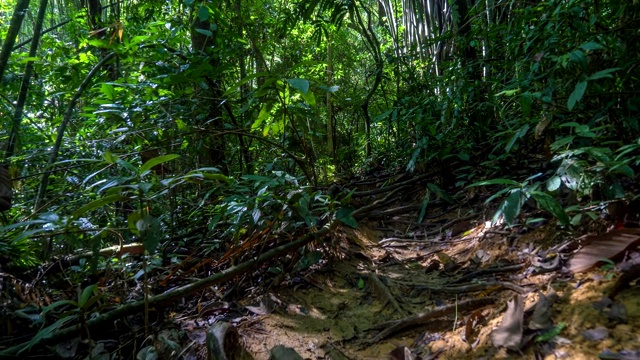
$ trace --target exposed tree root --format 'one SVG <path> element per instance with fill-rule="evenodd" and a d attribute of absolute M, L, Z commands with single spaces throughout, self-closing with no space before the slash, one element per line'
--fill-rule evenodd
<path fill-rule="evenodd" d="M 381 328 L 385 328 L 383 330 L 371 339 L 363 342 L 366 347 L 374 344 L 381 340 L 412 326 L 423 324 L 434 319 L 454 313 L 465 312 L 493 304 L 497 302 L 497 298 L 491 297 L 484 297 L 486 298 L 472 299 L 449 305 L 437 308 L 429 312 L 423 313 L 402 319 L 386 322 L 375 326 L 376 329 Z"/>

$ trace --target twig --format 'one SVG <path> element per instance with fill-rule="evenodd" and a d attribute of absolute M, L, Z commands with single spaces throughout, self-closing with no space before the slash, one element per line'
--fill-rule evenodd
<path fill-rule="evenodd" d="M 513 272 L 518 271 L 523 269 L 526 265 L 524 262 L 519 264 L 511 265 L 509 266 L 480 269 L 464 275 L 458 279 L 451 282 L 454 283 L 458 283 L 467 281 L 478 277 L 483 275 L 500 273 L 505 272 Z"/>
<path fill-rule="evenodd" d="M 509 282 L 494 281 L 492 282 L 487 282 L 451 287 L 434 287 L 427 285 L 417 285 L 415 289 L 425 290 L 429 290 L 435 292 L 460 293 L 483 291 L 496 287 L 499 288 L 503 288 L 511 290 L 519 294 L 525 294 L 529 292 L 529 290 Z"/>
<path fill-rule="evenodd" d="M 440 234 L 445 230 L 458 222 L 468 220 L 473 218 L 477 216 L 477 214 L 473 214 L 460 218 L 451 220 L 438 229 L 425 233 L 425 237 Z M 387 238 L 379 241 L 379 244 L 383 244 L 391 242 L 419 242 L 438 243 L 442 243 L 442 240 L 411 239 L 401 238 Z"/>

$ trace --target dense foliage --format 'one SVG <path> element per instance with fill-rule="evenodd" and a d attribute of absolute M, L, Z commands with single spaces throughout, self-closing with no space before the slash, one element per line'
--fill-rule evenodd
<path fill-rule="evenodd" d="M 505 199 L 498 211 L 511 223 L 528 197 L 568 226 L 581 220 L 569 202 L 557 202 L 557 195 L 566 188 L 578 199 L 603 200 L 628 196 L 623 179 L 634 177 L 638 159 L 638 21 L 640 4 L 626 1 L 553 0 L 534 3 L 511 1 L 378 1 L 306 0 L 274 2 L 258 0 L 233 1 L 59 2 L 30 3 L 24 0 L 0 3 L 2 50 L 0 57 L 0 140 L 3 160 L 13 181 L 13 207 L 2 215 L 0 234 L 0 262 L 24 267 L 78 249 L 98 249 L 108 244 L 141 240 L 152 254 L 178 231 L 205 225 L 212 249 L 270 229 L 282 232 L 319 225 L 338 207 L 325 193 L 329 182 L 375 169 L 433 172 L 436 189 L 453 192 L 469 185 L 508 185 L 496 195 Z M 528 169 L 522 178 L 508 178 L 515 167 Z"/>

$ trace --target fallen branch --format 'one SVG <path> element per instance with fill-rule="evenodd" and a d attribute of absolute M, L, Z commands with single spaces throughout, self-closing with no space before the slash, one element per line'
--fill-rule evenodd
<path fill-rule="evenodd" d="M 369 277 L 372 282 L 374 287 L 378 290 L 378 292 L 382 294 L 385 300 L 382 307 L 382 310 L 389 302 L 394 308 L 397 314 L 405 314 L 405 311 L 401 308 L 399 304 L 388 288 L 380 279 L 377 274 L 373 273 L 369 273 Z"/>
<path fill-rule="evenodd" d="M 232 267 L 214 275 L 195 282 L 148 298 L 147 303 L 148 307 L 167 305 L 190 294 L 236 277 L 276 257 L 280 256 L 296 249 L 329 233 L 337 222 L 333 219 L 316 233 L 310 233 L 299 239 L 270 250 L 255 258 Z M 79 335 L 82 329 L 80 323 L 70 327 L 58 330 L 46 335 L 6 349 L 0 353 L 0 358 L 7 356 L 13 356 L 26 349 L 38 345 L 52 344 Z M 91 329 L 107 324 L 111 324 L 116 320 L 125 316 L 144 311 L 145 307 L 145 300 L 138 300 L 121 306 L 85 322 L 86 328 Z"/>

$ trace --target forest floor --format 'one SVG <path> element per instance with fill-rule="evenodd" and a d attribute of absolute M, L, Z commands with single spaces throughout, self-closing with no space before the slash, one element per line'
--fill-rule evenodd
<path fill-rule="evenodd" d="M 92 344 L 75 342 L 72 352 L 68 342 L 56 344 L 58 358 L 85 358 L 90 350 L 93 359 L 195 359 L 206 358 L 207 348 L 221 346 L 228 359 L 295 359 L 295 353 L 275 354 L 278 344 L 294 350 L 304 359 L 529 359 L 640 359 L 640 288 L 634 282 L 640 273 L 638 249 L 640 230 L 633 228 L 609 229 L 614 223 L 605 219 L 603 207 L 590 207 L 591 212 L 601 216 L 586 217 L 581 225 L 568 230 L 530 204 L 525 204 L 520 218 L 539 220 L 514 226 L 490 225 L 496 204 L 484 202 L 492 193 L 484 188 L 472 188 L 455 195 L 457 206 L 435 198 L 429 203 L 423 221 L 416 221 L 427 188 L 426 177 L 417 177 L 387 195 L 377 190 L 390 183 L 388 176 L 348 184 L 349 190 L 356 190 L 352 207 L 369 209 L 355 229 L 343 224 L 333 227 L 328 235 L 307 245 L 305 256 L 298 250 L 229 280 L 192 293 L 159 309 L 162 316 L 155 320 L 135 315 L 112 323 L 122 331 L 106 331 L 99 340 L 99 331 L 92 330 Z M 198 274 L 190 278 L 201 278 L 221 271 L 198 265 Z M 622 255 L 621 263 L 596 263 L 609 255 Z M 208 344 L 207 334 L 214 327 L 219 344 Z M 140 338 L 146 327 L 153 329 L 154 337 Z M 124 284 L 111 280 L 111 295 Z M 138 350 L 152 344 L 153 356 Z M 162 277 L 172 272 L 165 267 Z M 258 251 L 255 246 L 244 252 Z M 129 295 L 140 291 L 132 288 Z M 284 269 L 280 274 L 271 270 Z"/>
<path fill-rule="evenodd" d="M 417 210 L 425 193 L 417 190 L 425 186 L 412 186 L 400 192 L 384 207 L 414 209 L 410 212 L 390 211 L 392 215 L 361 221 L 357 230 L 342 225 L 330 234 L 331 254 L 307 271 L 285 277 L 258 295 L 236 300 L 239 308 L 249 310 L 246 317 L 235 319 L 242 344 L 255 359 L 268 359 L 272 348 L 278 344 L 293 348 L 305 359 L 491 359 L 495 358 L 578 359 L 640 359 L 640 288 L 632 282 L 637 273 L 620 281 L 622 270 L 611 265 L 584 266 L 574 274 L 566 268 L 568 260 L 585 241 L 584 233 L 604 234 L 612 224 L 603 216 L 583 221 L 582 225 L 571 231 L 561 230 L 554 219 L 538 221 L 529 226 L 491 226 L 493 211 L 482 201 L 492 194 L 476 190 L 458 197 L 465 206 L 453 206 L 437 201 L 430 203 L 428 214 L 421 223 L 417 223 Z M 525 206 L 523 218 L 539 218 L 544 214 L 534 208 Z M 627 248 L 625 259 L 638 259 L 637 255 Z M 639 238 L 637 230 L 631 230 L 634 245 Z M 370 204 L 377 198 L 371 197 L 360 200 Z"/>

